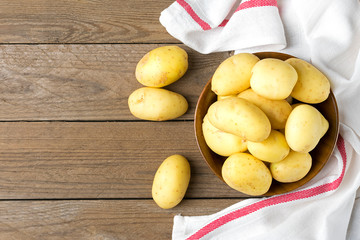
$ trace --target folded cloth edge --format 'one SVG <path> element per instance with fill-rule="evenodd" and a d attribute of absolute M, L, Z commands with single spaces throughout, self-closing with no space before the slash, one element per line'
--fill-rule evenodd
<path fill-rule="evenodd" d="M 325 182 L 321 182 L 315 185 L 310 185 L 309 187 L 303 188 L 287 193 L 279 195 L 257 199 L 247 199 L 231 206 L 219 212 L 205 216 L 198 216 L 188 217 L 194 219 L 195 218 L 201 221 L 201 219 L 212 219 L 211 221 L 199 228 L 198 232 L 192 233 L 186 233 L 186 215 L 185 217 L 178 215 L 174 217 L 173 240 L 184 239 L 184 235 L 186 235 L 188 240 L 194 239 L 198 239 L 205 236 L 209 233 L 225 224 L 234 220 L 239 217 L 246 216 L 267 207 L 272 207 L 281 204 L 297 201 L 297 200 L 310 199 L 314 197 L 319 197 L 325 194 L 328 194 L 337 189 L 341 183 L 344 176 L 347 165 L 347 157 L 344 139 L 339 135 L 336 151 L 340 154 L 342 162 L 341 171 L 339 175 Z"/>
<path fill-rule="evenodd" d="M 159 19 L 160 23 L 164 26 L 169 34 L 191 48 L 203 54 L 208 54 L 214 52 L 229 51 L 236 50 L 240 52 L 249 51 L 257 51 L 280 50 L 286 47 L 286 41 L 284 29 L 282 22 L 280 18 L 279 11 L 276 6 L 266 6 L 246 8 L 237 11 L 227 20 L 226 24 L 222 24 L 215 28 L 212 28 L 195 13 L 192 14 L 187 11 L 176 1 L 166 9 L 161 12 Z M 251 35 L 251 29 L 257 29 L 260 25 L 264 31 L 255 32 Z M 231 43 L 228 42 L 229 34 L 234 35 Z M 258 41 L 249 40 L 254 38 Z M 263 15 L 264 11 L 268 14 Z M 254 24 L 254 28 L 250 27 Z"/>

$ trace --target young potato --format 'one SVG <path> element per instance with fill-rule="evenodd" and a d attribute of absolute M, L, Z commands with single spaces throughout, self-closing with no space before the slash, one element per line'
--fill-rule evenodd
<path fill-rule="evenodd" d="M 163 87 L 168 85 L 178 80 L 184 75 L 188 68 L 188 56 L 185 50 L 177 46 L 164 46 L 152 50 L 145 55 L 143 57 L 137 64 L 135 74 L 138 81 L 145 86 L 152 87 Z"/>
<path fill-rule="evenodd" d="M 291 150 L 287 157 L 283 160 L 279 162 L 273 163 L 270 164 L 270 170 L 273 177 L 277 181 L 285 183 L 294 182 L 299 180 L 306 176 L 310 169 L 312 165 L 312 159 L 310 153 L 303 153 L 292 151 Z"/>
<path fill-rule="evenodd" d="M 263 97 L 257 94 L 251 89 L 248 89 L 236 95 L 239 97 L 247 100 L 251 102 L 261 109 L 267 116 L 270 120 L 271 126 L 274 129 L 281 129 L 285 127 L 286 121 L 289 115 L 292 110 L 291 105 L 285 100 L 271 100 Z"/>
<path fill-rule="evenodd" d="M 180 155 L 172 155 L 163 161 L 163 162 L 158 169 L 154 177 L 152 188 L 152 197 L 158 206 L 164 209 L 172 208 L 179 204 L 183 198 L 187 190 L 190 179 L 190 167 L 189 163 L 186 158 Z"/>
<path fill-rule="evenodd" d="M 274 100 L 279 100 L 286 99 L 291 93 L 296 83 L 298 77 L 297 73 L 293 67 L 289 64 L 281 60 L 277 59 L 269 58 L 264 59 L 256 63 L 252 70 L 252 75 L 250 81 L 251 88 L 258 94 L 266 98 Z"/>
<path fill-rule="evenodd" d="M 146 120 L 159 121 L 163 121 L 173 119 L 178 117 L 182 115 L 186 112 L 188 108 L 188 104 L 185 98 L 181 95 L 177 93 L 164 89 L 147 87 L 143 87 L 136 90 L 129 96 L 128 101 L 129 108 L 131 112 L 135 117 Z"/>
<path fill-rule="evenodd" d="M 218 101 L 217 101 L 209 107 L 207 115 L 210 122 L 213 126 L 221 130 L 238 136 L 246 140 L 253 141 L 262 141 L 266 139 L 269 135 L 271 130 L 271 125 L 269 120 L 263 111 L 253 104 L 246 100 L 236 97 L 231 97 Z"/>
<path fill-rule="evenodd" d="M 218 154 L 222 156 L 229 156 L 232 154 L 239 152 L 243 152 L 247 150 L 247 141 L 237 136 L 220 130 L 214 127 L 209 121 L 207 115 L 206 115 L 203 120 L 202 128 L 205 141 L 211 150 Z"/>
<path fill-rule="evenodd" d="M 325 134 L 329 127 L 329 123 L 319 111 L 314 107 L 307 104 L 301 104 L 296 106 L 290 114 L 285 127 L 285 135 L 287 142 L 291 149 L 295 151 L 304 153 L 309 152 L 314 149 L 320 140 Z"/>
<path fill-rule="evenodd" d="M 216 70 L 212 78 L 211 85 L 212 91 L 219 95 L 234 95 L 250 87 L 251 70 L 255 63 L 259 61 L 258 57 L 252 54 L 248 53 L 241 53 L 232 56 L 228 58 L 223 62 L 219 66 Z"/>
<path fill-rule="evenodd" d="M 271 185 L 272 181 L 272 177 L 270 171 L 262 161 L 247 153 L 237 153 L 228 157 L 225 161 L 222 167 L 222 175 L 225 182 L 232 188 L 236 190 L 249 195 L 256 196 L 264 194 L 268 191 Z"/>
<path fill-rule="evenodd" d="M 285 137 L 281 132 L 274 130 L 272 130 L 268 138 L 261 142 L 254 142 L 248 141 L 248 151 L 255 157 L 263 161 L 270 162 L 278 162 L 282 160 L 289 154 L 290 150 L 290 149 L 286 141 Z"/>
<path fill-rule="evenodd" d="M 293 66 L 296 71 L 298 75 L 298 80 L 291 94 L 292 97 L 300 101 L 313 104 L 318 103 L 325 101 L 328 97 L 330 93 L 330 83 L 326 76 L 311 64 L 303 60 L 295 58 L 291 58 L 284 61 Z"/>

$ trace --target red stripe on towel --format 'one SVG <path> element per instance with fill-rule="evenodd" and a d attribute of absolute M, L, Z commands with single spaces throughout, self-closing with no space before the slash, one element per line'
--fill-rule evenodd
<path fill-rule="evenodd" d="M 204 21 L 199 17 L 188 3 L 184 0 L 177 0 L 177 3 L 183 7 L 184 9 L 192 18 L 203 30 L 210 30 L 211 28 L 209 24 Z"/>
<path fill-rule="evenodd" d="M 277 0 L 249 0 L 251 1 L 247 1 L 240 4 L 236 11 L 239 11 L 244 9 L 258 7 L 269 6 L 273 6 L 277 7 Z"/>
<path fill-rule="evenodd" d="M 217 27 L 223 27 L 228 23 L 229 19 L 224 19 L 223 22 Z"/>
<path fill-rule="evenodd" d="M 239 5 L 239 7 L 234 11 L 236 12 L 240 11 L 240 10 L 257 7 L 269 6 L 273 6 L 277 7 L 277 0 L 249 0 L 251 1 L 244 2 Z M 229 20 L 230 19 L 226 19 L 217 27 L 225 27 Z"/>
<path fill-rule="evenodd" d="M 337 179 L 332 182 L 326 183 L 322 185 L 311 188 L 278 196 L 268 198 L 244 207 L 240 209 L 236 210 L 218 218 L 205 226 L 186 239 L 191 240 L 199 239 L 218 228 L 227 223 L 231 221 L 247 215 L 262 209 L 270 206 L 308 198 L 312 197 L 337 189 L 342 181 L 345 173 L 346 164 L 347 158 L 345 148 L 345 144 L 343 138 L 339 135 L 337 143 L 337 147 L 341 155 L 343 164 L 341 174 Z"/>

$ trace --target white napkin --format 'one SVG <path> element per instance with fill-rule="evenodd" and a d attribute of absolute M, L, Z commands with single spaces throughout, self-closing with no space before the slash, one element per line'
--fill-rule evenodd
<path fill-rule="evenodd" d="M 178 0 L 160 14 L 160 21 L 171 35 L 180 40 L 185 44 L 201 53 L 206 53 L 242 49 L 246 51 L 255 51 L 280 50 L 286 46 L 286 42 L 284 32 L 277 5 L 276 0 L 261 0 L 255 1 L 251 0 L 245 1 L 239 4 L 240 0 Z"/>
<path fill-rule="evenodd" d="M 236 52 L 281 51 L 308 60 L 328 76 L 338 103 L 341 124 L 340 135 L 336 150 L 329 161 L 320 173 L 302 188 L 287 194 L 266 198 L 253 198 L 242 201 L 219 212 L 211 215 L 190 217 L 174 216 L 173 239 L 298 239 L 360 239 L 360 189 L 360 97 L 360 4 L 358 0 L 281 0 L 277 1 L 255 0 L 241 2 L 228 0 L 179 0 L 161 13 L 160 21 L 172 35 L 199 52 L 208 53 L 217 51 L 236 50 Z"/>

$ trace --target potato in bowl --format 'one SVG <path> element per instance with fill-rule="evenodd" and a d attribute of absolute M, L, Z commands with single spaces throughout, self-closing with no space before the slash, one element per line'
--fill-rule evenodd
<path fill-rule="evenodd" d="M 330 88 L 325 85 L 324 92 L 328 89 L 329 91 L 325 100 L 321 97 L 321 102 L 316 103 L 304 102 L 296 99 L 297 95 L 293 97 L 294 104 L 299 103 L 309 105 L 314 108 L 325 118 L 328 123 L 327 131 L 320 137 L 318 142 L 314 148 L 309 151 L 312 161 L 309 171 L 299 180 L 291 182 L 280 182 L 274 178 L 267 192 L 259 194 L 248 194 L 240 191 L 238 196 L 270 196 L 285 193 L 293 190 L 303 185 L 315 176 L 323 167 L 331 155 L 335 146 L 339 130 L 339 121 L 338 110 L 336 100 Z M 212 86 L 212 78 L 207 83 L 199 97 L 196 108 L 194 125 L 196 138 L 199 149 L 204 159 L 215 175 L 225 182 L 222 171 L 223 164 L 229 156 L 221 156 L 216 153 L 208 146 L 204 137 L 203 127 L 202 129 L 203 120 L 211 105 L 218 101 L 218 95 L 211 90 Z M 262 59 L 277 59 L 285 62 L 288 59 L 298 59 L 287 54 L 272 52 L 253 53 L 261 62 Z M 289 101 L 285 94 L 281 93 L 281 98 L 271 99 L 271 101 Z M 271 130 L 275 130 L 286 135 L 285 130 L 271 127 Z M 286 110 L 284 114 L 290 115 L 288 106 L 286 106 Z M 250 121 L 244 126 L 249 128 L 253 121 Z M 213 120 L 212 124 L 216 127 L 220 126 Z M 270 169 L 270 163 L 265 163 Z M 270 136 L 271 131 L 266 130 Z M 222 96 L 219 99 L 227 99 Z M 261 140 L 257 140 L 254 142 L 261 142 Z M 320 120 L 317 124 L 323 123 Z M 294 89 L 296 85 L 292 83 Z M 248 141 L 245 136 L 244 141 Z M 299 60 L 301 64 L 303 60 Z M 262 109 L 258 105 L 257 108 Z M 251 154 L 249 151 L 245 153 Z M 222 130 L 229 131 L 223 128 Z M 242 93 L 235 93 L 240 95 Z M 284 102 L 281 103 L 285 106 Z M 240 91 L 241 92 L 247 89 Z"/>

